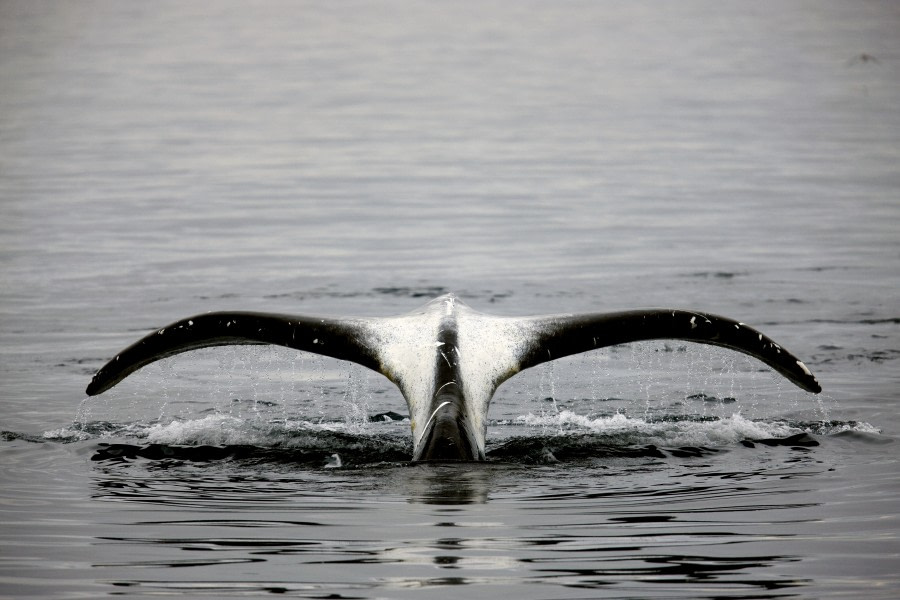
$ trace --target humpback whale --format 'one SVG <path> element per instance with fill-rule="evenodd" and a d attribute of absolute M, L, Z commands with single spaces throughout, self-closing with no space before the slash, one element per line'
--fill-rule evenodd
<path fill-rule="evenodd" d="M 516 373 L 551 360 L 604 347 L 631 342 L 656 339 L 682 340 L 725 347 L 755 357 L 806 391 L 818 393 L 822 387 L 802 361 L 763 334 L 745 324 L 724 317 L 700 312 L 672 309 L 648 309 L 606 313 L 562 314 L 521 317 L 495 316 L 475 311 L 453 294 L 446 294 L 405 315 L 379 318 L 343 318 L 248 312 L 212 312 L 183 319 L 149 334 L 115 356 L 95 374 L 85 393 L 92 396 L 102 393 L 148 363 L 183 352 L 206 347 L 239 344 L 273 344 L 353 362 L 384 375 L 398 387 L 408 404 L 413 440 L 413 461 L 485 459 L 486 416 L 491 399 L 498 386 Z"/>

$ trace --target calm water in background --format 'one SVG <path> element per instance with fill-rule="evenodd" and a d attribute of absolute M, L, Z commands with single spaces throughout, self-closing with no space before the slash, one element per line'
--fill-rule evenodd
<path fill-rule="evenodd" d="M 644 598 L 896 597 L 900 592 L 898 358 L 900 354 L 900 10 L 893 2 L 727 3 L 465 3 L 239 4 L 2 2 L 0 6 L 0 359 L 0 595 L 8 597 L 197 596 L 397 597 Z M 450 289 L 477 309 L 509 315 L 675 305 L 721 313 L 759 327 L 804 359 L 826 388 L 818 398 L 804 393 L 741 355 L 683 344 L 640 344 L 585 355 L 521 374 L 500 388 L 492 406 L 488 465 L 408 466 L 408 425 L 381 413 L 406 413 L 401 396 L 385 379 L 346 364 L 276 349 L 219 349 L 184 355 L 146 368 L 103 396 L 86 400 L 82 389 L 104 360 L 151 329 L 190 314 L 221 309 L 364 315 L 401 314 Z"/>

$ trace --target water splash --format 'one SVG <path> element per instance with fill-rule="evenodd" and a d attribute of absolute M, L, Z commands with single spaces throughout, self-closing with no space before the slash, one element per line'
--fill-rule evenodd
<path fill-rule="evenodd" d="M 368 427 L 369 421 L 369 408 L 367 391 L 368 387 L 368 370 L 352 364 L 347 377 L 347 388 L 341 403 L 343 408 L 345 425 L 349 431 L 356 433 L 364 433 Z"/>
<path fill-rule="evenodd" d="M 583 456 L 598 451 L 630 452 L 650 447 L 695 447 L 722 448 L 769 439 L 786 439 L 803 434 L 826 436 L 842 432 L 879 433 L 872 425 L 830 420 L 824 399 L 790 389 L 775 375 L 761 373 L 759 365 L 727 352 L 691 344 L 641 343 L 562 359 L 519 374 L 497 392 L 489 415 L 488 450 L 504 460 L 520 460 L 502 450 L 515 440 L 516 448 L 528 457 L 567 455 L 558 448 L 578 448 Z M 72 426 L 43 433 L 43 439 L 65 442 L 90 441 L 173 447 L 253 448 L 255 452 L 280 452 L 281 459 L 312 455 L 318 469 L 336 452 L 346 464 L 409 459 L 411 446 L 409 424 L 393 411 L 403 406 L 402 396 L 387 381 L 372 382 L 367 370 L 344 362 L 273 347 L 230 347 L 203 350 L 148 366 L 109 393 L 81 401 Z M 371 420 L 371 413 L 398 416 Z"/>

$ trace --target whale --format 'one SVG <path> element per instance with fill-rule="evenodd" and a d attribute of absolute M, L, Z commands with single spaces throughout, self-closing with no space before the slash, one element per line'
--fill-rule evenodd
<path fill-rule="evenodd" d="M 382 374 L 398 387 L 408 405 L 413 445 L 412 461 L 484 461 L 488 407 L 497 387 L 518 372 L 560 358 L 605 347 L 646 340 L 680 340 L 723 347 L 752 356 L 808 392 L 819 393 L 822 388 L 804 362 L 755 328 L 729 318 L 698 311 L 658 308 L 599 313 L 554 314 L 521 317 L 492 315 L 474 310 L 454 294 L 445 294 L 406 314 L 386 317 L 342 317 L 291 315 L 260 312 L 210 312 L 183 319 L 153 331 L 119 353 L 95 373 L 85 392 L 90 396 L 103 393 L 143 366 L 167 357 L 197 349 L 225 345 L 272 344 L 352 362 Z"/>

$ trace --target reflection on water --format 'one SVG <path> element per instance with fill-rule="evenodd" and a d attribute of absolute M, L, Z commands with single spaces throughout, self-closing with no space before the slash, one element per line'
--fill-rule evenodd
<path fill-rule="evenodd" d="M 493 473 L 490 469 L 471 463 L 418 465 L 407 470 L 402 474 L 401 481 L 402 489 L 409 502 L 443 505 L 453 505 L 483 503 L 488 500 L 491 489 Z"/>
<path fill-rule="evenodd" d="M 678 597 L 772 598 L 798 596 L 809 579 L 785 574 L 782 568 L 802 559 L 784 551 L 808 524 L 818 504 L 802 482 L 826 469 L 804 446 L 738 447 L 678 457 L 628 456 L 550 465 L 516 464 L 511 462 L 416 464 L 400 462 L 333 470 L 275 463 L 259 469 L 258 456 L 250 462 L 210 454 L 206 461 L 173 460 L 158 448 L 142 458 L 93 462 L 92 499 L 128 508 L 109 512 L 119 534 L 94 537 L 100 558 L 92 565 L 116 586 L 138 588 L 143 593 L 254 593 L 327 594 L 351 598 L 355 592 L 390 596 L 434 587 L 467 586 L 469 595 L 488 594 L 496 585 L 515 586 L 523 597 L 546 597 L 547 585 L 567 589 L 613 589 L 624 596 L 650 586 L 680 585 Z M 279 582 L 262 582 L 256 575 L 264 562 L 267 572 L 291 573 Z M 173 585 L 167 567 L 197 571 Z"/>

